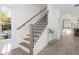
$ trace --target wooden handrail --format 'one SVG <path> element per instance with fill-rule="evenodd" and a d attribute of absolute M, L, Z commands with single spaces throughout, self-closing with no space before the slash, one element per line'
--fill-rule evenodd
<path fill-rule="evenodd" d="M 46 9 L 48 8 L 46 7 L 43 9 L 35 15 L 32 17 L 27 21 L 19 27 L 16 29 L 18 30 L 24 26 L 30 21 L 37 16 Z"/>

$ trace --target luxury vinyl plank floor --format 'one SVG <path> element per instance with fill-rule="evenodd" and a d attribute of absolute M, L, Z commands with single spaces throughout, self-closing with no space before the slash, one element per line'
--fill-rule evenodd
<path fill-rule="evenodd" d="M 42 50 L 38 55 L 79 55 L 79 37 L 75 37 L 72 35 L 66 35 L 61 38 L 54 44 L 49 45 Z"/>

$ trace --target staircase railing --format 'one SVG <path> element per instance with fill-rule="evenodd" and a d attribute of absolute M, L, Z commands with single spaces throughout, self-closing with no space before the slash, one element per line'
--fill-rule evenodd
<path fill-rule="evenodd" d="M 43 9 L 35 15 L 32 17 L 27 21 L 17 28 L 17 30 L 21 29 L 23 27 L 28 23 L 34 18 L 44 11 L 45 10 L 48 8 L 46 7 Z"/>

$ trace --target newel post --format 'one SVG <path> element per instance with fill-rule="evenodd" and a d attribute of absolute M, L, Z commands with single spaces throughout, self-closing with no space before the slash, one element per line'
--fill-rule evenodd
<path fill-rule="evenodd" d="M 30 42 L 30 54 L 33 55 L 33 24 L 29 24 L 29 30 Z"/>

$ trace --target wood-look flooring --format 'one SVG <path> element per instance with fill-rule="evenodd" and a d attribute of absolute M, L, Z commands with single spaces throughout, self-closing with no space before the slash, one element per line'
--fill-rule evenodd
<path fill-rule="evenodd" d="M 79 37 L 75 37 L 72 35 L 64 35 L 63 37 L 59 39 L 56 43 L 49 45 L 41 51 L 38 55 L 79 55 Z"/>

